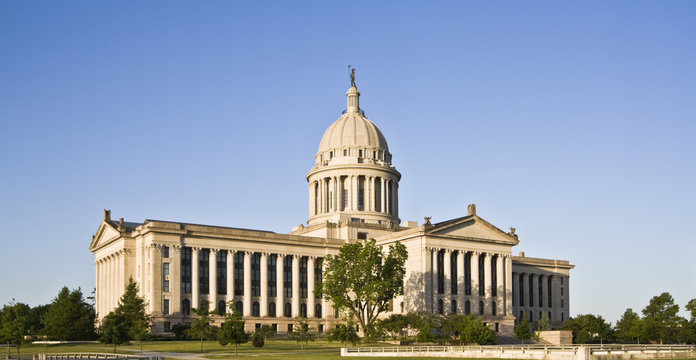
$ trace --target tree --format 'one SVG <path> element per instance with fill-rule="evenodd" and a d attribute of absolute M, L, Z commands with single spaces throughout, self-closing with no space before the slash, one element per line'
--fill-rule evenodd
<path fill-rule="evenodd" d="M 292 331 L 288 334 L 290 339 L 296 340 L 300 345 L 302 351 L 305 345 L 310 341 L 315 341 L 315 334 L 312 328 L 309 327 L 308 323 L 308 319 L 305 317 L 295 317 L 295 324 Z"/>
<path fill-rule="evenodd" d="M 46 311 L 44 318 L 44 332 L 50 339 L 57 340 L 73 341 L 78 340 L 90 340 L 94 339 L 96 335 L 94 326 L 96 314 L 94 309 L 90 304 L 86 302 L 80 288 L 70 291 L 67 287 L 63 287 L 58 294 L 53 300 Z"/>
<path fill-rule="evenodd" d="M 527 340 L 531 339 L 533 335 L 531 327 L 526 318 L 526 314 L 523 314 L 517 325 L 514 330 L 514 334 L 517 339 L 522 340 L 523 344 Z"/>
<path fill-rule="evenodd" d="M 203 353 L 203 341 L 206 339 L 213 339 L 215 334 L 211 321 L 210 316 L 216 313 L 210 310 L 208 301 L 204 299 L 200 303 L 199 309 L 191 309 L 196 317 L 192 322 L 190 327 L 187 333 L 191 338 L 200 339 L 200 352 Z"/>
<path fill-rule="evenodd" d="M 643 329 L 643 324 L 638 314 L 630 308 L 628 308 L 617 322 L 615 328 L 615 335 L 617 340 L 624 343 L 629 342 L 635 342 L 640 343 Z"/>
<path fill-rule="evenodd" d="M 689 310 L 690 316 L 690 321 L 692 322 L 696 322 L 696 298 L 690 300 L 689 301 L 685 307 L 688 312 Z"/>
<path fill-rule="evenodd" d="M 662 342 L 672 342 L 676 340 L 676 334 L 680 320 L 678 315 L 679 307 L 674 301 L 672 297 L 669 293 L 665 292 L 652 298 L 649 303 L 642 311 L 644 316 L 646 336 L 649 340 Z"/>
<path fill-rule="evenodd" d="M 4 306 L 0 318 L 0 340 L 7 345 L 7 356 L 9 359 L 10 349 L 10 344 L 16 345 L 17 352 L 17 356 L 20 357 L 20 347 L 25 341 L 24 335 L 26 335 L 28 328 L 28 322 L 31 310 L 29 306 L 25 304 L 12 302 Z"/>
<path fill-rule="evenodd" d="M 252 346 L 262 348 L 265 344 L 265 339 L 264 335 L 256 331 L 252 334 Z"/>
<path fill-rule="evenodd" d="M 240 313 L 235 309 L 231 300 L 228 304 L 230 311 L 226 313 L 224 322 L 217 335 L 218 342 L 223 346 L 227 345 L 229 343 L 233 343 L 235 346 L 235 356 L 238 354 L 238 345 L 247 342 L 249 339 L 249 334 L 245 330 L 245 323 Z"/>
<path fill-rule="evenodd" d="M 100 339 L 103 343 L 113 344 L 115 350 L 117 345 L 129 342 L 131 340 L 139 340 L 142 353 L 142 341 L 148 337 L 151 325 L 151 318 L 146 311 L 146 303 L 144 299 L 138 296 L 138 288 L 137 283 L 131 277 L 127 284 L 116 308 L 104 318 L 100 330 L 101 334 Z"/>
<path fill-rule="evenodd" d="M 550 325 L 550 321 L 546 313 L 542 313 L 541 317 L 537 322 L 536 330 L 539 331 L 547 331 L 551 329 Z"/>
<path fill-rule="evenodd" d="M 398 242 L 389 246 L 388 255 L 383 254 L 382 247 L 377 246 L 374 238 L 363 242 L 343 245 L 336 256 L 328 255 L 325 260 L 326 268 L 322 283 L 317 292 L 328 300 L 333 302 L 333 307 L 341 312 L 346 311 L 358 320 L 366 338 L 370 336 L 370 331 L 374 329 L 375 322 L 380 314 L 389 310 L 389 301 L 398 295 L 403 295 L 403 279 L 405 275 L 405 262 L 407 258 L 406 246 Z"/>
<path fill-rule="evenodd" d="M 495 333 L 492 329 L 482 322 L 481 317 L 475 317 L 470 314 L 467 317 L 461 329 L 460 340 L 467 344 L 476 344 L 481 345 L 496 344 L 496 337 Z"/>
<path fill-rule="evenodd" d="M 611 329 L 611 324 L 607 323 L 600 315 L 584 314 L 570 319 L 564 323 L 562 329 L 565 330 L 571 330 L 573 333 L 573 338 L 575 343 L 581 343 L 586 344 L 599 342 L 602 343 L 613 335 Z"/>
<path fill-rule="evenodd" d="M 419 316 L 419 321 L 416 322 L 417 328 L 416 341 L 422 343 L 426 343 L 435 341 L 435 336 L 433 333 L 433 320 L 434 316 L 431 314 L 423 314 L 423 316 Z"/>
<path fill-rule="evenodd" d="M 335 341 L 341 342 L 346 346 L 349 341 L 353 346 L 357 344 L 360 339 L 355 329 L 355 325 L 351 322 L 338 324 L 337 324 L 335 328 L 328 331 L 328 335 L 327 339 L 332 342 Z"/>
<path fill-rule="evenodd" d="M 268 325 L 261 325 L 257 330 L 256 328 L 255 333 L 261 334 L 259 335 L 262 336 L 264 340 L 271 338 L 275 335 L 275 331 L 274 331 L 272 326 Z"/>
<path fill-rule="evenodd" d="M 404 329 L 408 326 L 407 318 L 401 314 L 391 314 L 388 318 L 377 321 L 377 327 L 381 329 L 381 331 L 388 333 L 392 339 L 396 339 L 398 336 L 403 337 L 404 333 Z"/>

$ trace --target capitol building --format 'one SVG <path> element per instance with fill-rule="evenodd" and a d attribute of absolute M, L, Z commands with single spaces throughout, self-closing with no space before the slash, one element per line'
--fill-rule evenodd
<path fill-rule="evenodd" d="M 341 116 L 328 127 L 320 141 L 313 166 L 307 174 L 309 211 L 307 222 L 286 234 L 240 228 L 156 220 L 133 222 L 113 218 L 107 209 L 90 245 L 90 251 L 95 255 L 97 316 L 100 321 L 116 307 L 130 276 L 134 279 L 153 319 L 152 333 L 166 335 L 174 324 L 192 321 L 192 310 L 206 300 L 219 315 L 212 318 L 219 325 L 230 301 L 243 315 L 248 331 L 267 323 L 280 334 L 292 330 L 295 316 L 307 317 L 312 328 L 321 333 L 335 326 L 337 314 L 329 302 L 313 293 L 322 280 L 323 257 L 337 253 L 342 245 L 373 238 L 384 247 L 398 241 L 406 246 L 408 253 L 403 295 L 394 298 L 390 305 L 390 313 L 426 312 L 436 314 L 477 314 L 496 332 L 511 334 L 516 320 L 524 314 L 533 323 L 546 314 L 553 326 L 558 326 L 569 317 L 569 272 L 574 266 L 567 261 L 513 255 L 512 248 L 520 242 L 514 228 L 504 231 L 480 217 L 474 204 L 469 205 L 465 216 L 440 222 L 401 221 L 399 217 L 399 182 L 402 176 L 393 164 L 386 138 L 375 124 L 365 116 L 359 105 L 360 93 L 353 82 L 347 92 L 347 105 Z"/>

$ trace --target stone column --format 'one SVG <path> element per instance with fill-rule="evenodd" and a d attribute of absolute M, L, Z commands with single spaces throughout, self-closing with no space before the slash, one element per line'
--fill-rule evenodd
<path fill-rule="evenodd" d="M 439 249 L 435 248 L 432 253 L 432 275 L 433 291 L 431 296 L 432 298 L 433 313 L 437 313 L 437 301 L 439 294 L 439 281 L 438 276 L 439 270 L 438 265 Z"/>
<path fill-rule="evenodd" d="M 251 316 L 251 301 L 252 297 L 251 290 L 251 251 L 244 251 L 244 286 L 243 309 L 243 316 Z"/>
<path fill-rule="evenodd" d="M 217 309 L 217 254 L 220 249 L 210 249 L 209 254 L 209 299 L 210 305 L 212 309 Z"/>
<path fill-rule="evenodd" d="M 496 305 L 496 309 L 497 315 L 505 315 L 505 269 L 503 255 L 498 253 L 496 260 Z"/>
<path fill-rule="evenodd" d="M 393 208 L 394 213 L 393 213 L 395 217 L 398 217 L 399 215 L 398 194 L 398 182 L 394 182 L 393 196 L 394 198 L 394 210 Z"/>
<path fill-rule="evenodd" d="M 465 307 L 465 303 L 466 299 L 465 294 L 465 252 L 459 249 L 457 260 L 457 273 L 458 295 L 458 303 L 459 313 L 464 313 Z"/>
<path fill-rule="evenodd" d="M 333 212 L 336 210 L 335 195 L 335 184 L 334 177 L 330 177 L 328 181 L 328 195 L 329 197 L 328 212 Z"/>
<path fill-rule="evenodd" d="M 484 287 L 485 291 L 484 308 L 484 313 L 486 316 L 491 315 L 491 301 L 493 300 L 492 293 L 492 268 L 493 254 L 486 252 L 484 260 Z"/>
<path fill-rule="evenodd" d="M 355 212 L 358 208 L 358 195 L 357 176 L 352 175 L 354 176 L 350 176 L 351 188 L 351 210 Z"/>
<path fill-rule="evenodd" d="M 151 294 L 151 308 L 153 314 L 162 314 L 161 298 L 162 292 L 162 280 L 161 249 L 161 245 L 152 244 L 150 248 L 151 258 L 150 256 L 151 264 L 151 277 L 152 281 Z"/>
<path fill-rule="evenodd" d="M 381 178 L 381 185 L 380 189 L 381 195 L 380 193 L 381 199 L 381 209 L 380 209 L 382 213 L 386 213 L 386 190 L 385 192 L 386 186 L 386 180 L 385 178 Z"/>
<path fill-rule="evenodd" d="M 283 309 L 284 311 L 284 279 L 283 275 L 284 265 L 284 261 L 285 255 L 278 253 L 276 261 L 276 285 L 277 289 L 276 304 L 276 316 L 280 317 L 284 316 Z"/>
<path fill-rule="evenodd" d="M 259 315 L 262 317 L 268 316 L 268 270 L 267 259 L 269 254 L 265 252 L 261 254 L 260 265 L 260 298 L 259 305 L 260 311 Z"/>
<path fill-rule="evenodd" d="M 227 291 L 226 298 L 226 312 L 230 312 L 229 306 L 229 302 L 233 302 L 234 298 L 234 250 L 227 250 L 226 278 L 226 293 Z M 233 306 L 234 309 L 234 303 Z"/>
<path fill-rule="evenodd" d="M 126 266 L 125 268 L 126 260 L 126 256 L 127 254 L 125 249 L 119 250 L 119 260 L 118 265 L 119 269 L 118 273 L 119 281 L 119 289 L 118 293 L 119 300 L 125 291 L 126 281 L 127 281 L 126 276 Z M 159 249 L 155 252 L 160 255 Z M 161 265 L 158 272 L 161 274 Z M 160 289 L 161 287 L 161 276 L 160 278 Z M 158 259 L 160 258 L 158 255 Z M 161 260 L 159 263 L 161 264 Z"/>
<path fill-rule="evenodd" d="M 199 308 L 199 255 L 200 248 L 196 247 L 192 247 L 191 265 L 191 285 L 192 291 L 191 304 L 191 308 L 195 309 Z"/>
<path fill-rule="evenodd" d="M 515 272 L 515 273 L 512 274 L 512 278 L 513 284 L 512 283 L 513 294 L 512 299 L 513 297 L 513 307 L 520 307 L 520 302 L 519 297 L 520 299 L 519 278 L 519 274 Z M 518 316 L 516 313 L 513 315 Z"/>
<path fill-rule="evenodd" d="M 425 247 L 422 251 L 421 255 L 422 257 L 422 262 L 421 273 L 424 274 L 425 288 L 424 294 L 418 294 L 419 296 L 423 296 L 423 305 L 426 307 L 423 309 L 418 308 L 414 309 L 408 309 L 408 311 L 424 311 L 422 310 L 433 312 L 432 300 L 434 292 L 432 268 L 432 251 L 433 249 L 429 247 Z"/>
<path fill-rule="evenodd" d="M 372 176 L 374 177 L 370 177 L 370 202 L 371 206 L 370 210 L 372 211 L 376 211 L 376 207 L 375 202 L 376 202 L 375 195 L 375 183 L 376 177 Z"/>
<path fill-rule="evenodd" d="M 299 316 L 300 299 L 299 280 L 300 275 L 299 272 L 299 255 L 293 255 L 292 260 L 292 316 L 295 317 Z"/>
<path fill-rule="evenodd" d="M 389 194 L 389 189 L 391 185 L 391 180 L 387 179 L 385 181 L 385 186 L 384 190 L 385 196 L 385 213 L 390 214 L 391 214 L 391 198 Z"/>
<path fill-rule="evenodd" d="M 565 317 L 560 320 L 563 321 L 569 317 L 569 290 L 570 288 L 569 283 L 569 279 L 568 275 L 563 277 L 564 281 L 563 286 L 562 286 L 564 302 L 563 307 L 563 317 Z"/>
<path fill-rule="evenodd" d="M 451 249 L 445 249 L 443 256 L 443 263 L 444 283 L 443 312 L 446 314 L 450 313 L 450 309 L 451 289 L 451 280 L 452 276 L 451 271 L 451 257 L 452 253 Z"/>
<path fill-rule="evenodd" d="M 505 258 L 505 315 L 513 315 L 513 289 L 512 268 L 512 259 L 510 255 L 506 255 Z"/>
<path fill-rule="evenodd" d="M 311 256 L 308 257 L 307 266 L 308 281 L 307 282 L 307 291 L 308 291 L 306 303 L 307 303 L 307 318 L 315 318 L 315 307 L 314 285 L 315 287 L 314 271 L 315 261 L 316 257 Z"/>
<path fill-rule="evenodd" d="M 531 306 L 529 303 L 529 274 L 525 273 L 520 274 L 522 285 L 522 295 L 520 298 L 520 309 L 523 313 L 527 314 L 527 308 Z M 528 318 L 527 321 L 531 321 Z"/>
<path fill-rule="evenodd" d="M 479 290 L 479 260 L 480 252 L 472 252 L 470 260 L 471 286 L 471 297 L 470 306 L 472 314 L 478 315 L 479 299 L 480 299 Z"/>
<path fill-rule="evenodd" d="M 561 291 L 560 274 L 554 274 L 552 278 L 552 306 L 553 310 L 552 313 L 553 317 L 552 321 L 561 322 L 561 313 L 563 310 L 561 306 Z"/>
<path fill-rule="evenodd" d="M 170 314 L 178 314 L 181 310 L 181 273 L 180 269 L 181 261 L 181 246 L 177 245 L 172 245 L 170 251 L 170 276 L 169 274 L 171 298 L 170 307 Z"/>
<path fill-rule="evenodd" d="M 96 317 L 100 318 L 101 311 L 100 308 L 101 293 L 100 288 L 100 278 L 101 272 L 99 260 L 96 260 L 95 263 L 95 312 L 96 312 L 98 316 Z"/>

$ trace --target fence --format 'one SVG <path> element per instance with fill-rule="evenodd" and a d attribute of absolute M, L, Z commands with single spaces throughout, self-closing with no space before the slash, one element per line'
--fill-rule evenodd
<path fill-rule="evenodd" d="M 370 357 L 374 356 L 387 357 L 451 357 L 521 359 L 536 360 L 602 360 L 663 358 L 696 358 L 696 346 L 692 345 L 586 345 L 551 346 L 530 345 L 528 346 L 512 345 L 504 346 L 409 346 L 341 348 L 341 356 L 353 356 Z"/>
<path fill-rule="evenodd" d="M 41 353 L 32 357 L 32 360 L 62 360 L 85 359 L 121 360 L 164 360 L 164 357 L 155 357 L 135 355 L 119 354 L 97 353 Z"/>

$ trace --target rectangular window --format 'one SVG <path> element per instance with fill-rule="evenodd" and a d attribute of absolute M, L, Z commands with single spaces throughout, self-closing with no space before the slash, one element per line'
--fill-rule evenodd
<path fill-rule="evenodd" d="M 162 257 L 165 258 L 169 258 L 169 247 L 167 246 L 163 246 L 162 249 Z"/>
<path fill-rule="evenodd" d="M 548 277 L 547 279 L 548 295 L 548 306 L 551 307 L 552 307 L 552 292 L 553 294 L 552 287 L 552 277 Z"/>
<path fill-rule="evenodd" d="M 465 295 L 471 295 L 471 253 L 466 253 L 464 257 L 465 264 L 464 265 L 465 272 L 464 276 L 465 286 Z"/>
<path fill-rule="evenodd" d="M 451 283 L 451 294 L 454 294 L 453 295 L 458 293 L 458 272 L 457 274 L 458 269 L 457 264 L 458 266 L 458 257 L 459 253 L 458 251 L 454 251 L 450 253 L 451 257 L 451 265 L 450 269 L 451 277 L 450 281 Z"/>
<path fill-rule="evenodd" d="M 543 280 L 542 276 L 538 276 L 538 292 L 537 290 L 538 296 L 538 306 L 542 307 L 543 305 L 543 288 L 542 290 L 543 284 Z"/>
<path fill-rule="evenodd" d="M 374 211 L 379 212 L 381 212 L 381 178 L 377 177 L 374 180 Z"/>
<path fill-rule="evenodd" d="M 368 234 L 364 232 L 358 232 L 357 235 L 357 239 L 360 240 L 367 240 L 367 238 Z"/>
<path fill-rule="evenodd" d="M 284 259 L 283 270 L 284 288 L 284 292 L 283 296 L 286 298 L 292 298 L 292 263 L 293 255 L 286 255 Z"/>
<path fill-rule="evenodd" d="M 171 326 L 170 322 L 164 322 L 164 332 L 170 332 L 171 330 Z"/>
<path fill-rule="evenodd" d="M 300 298 L 307 298 L 308 288 L 308 271 L 307 267 L 308 263 L 308 257 L 304 256 L 300 258 Z"/>
<path fill-rule="evenodd" d="M 217 252 L 216 258 L 217 268 L 216 266 L 217 272 L 216 276 L 217 280 L 217 295 L 225 295 L 227 292 L 227 250 L 222 250 Z"/>
<path fill-rule="evenodd" d="M 357 206 L 359 211 L 363 211 L 365 206 L 364 196 L 365 192 L 365 177 L 363 176 L 358 176 L 357 183 L 358 181 L 358 197 Z"/>
<path fill-rule="evenodd" d="M 169 280 L 165 280 L 167 279 L 163 280 L 162 289 L 163 292 L 168 292 L 170 291 L 169 286 Z"/>
<path fill-rule="evenodd" d="M 533 274 L 532 276 L 530 273 L 528 282 L 529 294 L 529 306 L 532 307 L 534 306 L 534 287 Z"/>
<path fill-rule="evenodd" d="M 519 306 L 524 306 L 525 301 L 524 296 L 523 287 L 524 289 L 524 279 L 521 273 L 519 276 L 519 284 L 518 288 L 519 292 Z M 521 314 L 520 317 L 521 319 Z"/>
<path fill-rule="evenodd" d="M 164 315 L 170 314 L 169 313 L 169 299 L 164 299 L 163 302 L 163 306 L 162 310 Z"/>
<path fill-rule="evenodd" d="M 169 263 L 163 263 L 162 266 L 162 270 L 164 276 L 169 275 Z"/>
<path fill-rule="evenodd" d="M 209 259 L 210 249 L 201 249 L 199 252 L 199 287 L 199 294 L 209 294 Z"/>
<path fill-rule="evenodd" d="M 191 265 L 192 249 L 189 247 L 182 247 L 181 252 L 181 294 L 191 294 Z"/>
<path fill-rule="evenodd" d="M 260 296 L 260 261 L 261 253 L 253 253 L 251 256 L 251 288 L 252 296 Z"/>
<path fill-rule="evenodd" d="M 267 292 L 269 297 L 277 297 L 277 288 L 276 284 L 277 276 L 276 272 L 277 256 L 276 254 L 272 254 L 267 256 L 267 288 L 268 288 Z"/>
<path fill-rule="evenodd" d="M 478 262 L 479 270 L 479 277 L 478 282 L 479 286 L 479 296 L 485 296 L 485 270 L 484 263 L 485 259 L 484 256 L 479 256 Z"/>
<path fill-rule="evenodd" d="M 315 289 L 320 289 L 322 285 L 322 268 L 323 258 L 317 258 L 315 261 L 315 267 L 314 271 L 315 281 Z"/>
<path fill-rule="evenodd" d="M 497 286 L 498 288 L 497 279 L 497 256 L 493 258 L 491 258 L 491 295 L 493 296 L 497 296 Z"/>
<path fill-rule="evenodd" d="M 243 265 L 244 259 L 244 252 L 235 252 L 234 261 L 234 294 L 237 296 L 244 296 L 244 269 Z"/>
<path fill-rule="evenodd" d="M 444 263 L 444 251 L 439 251 L 436 253 L 437 269 L 437 293 L 440 294 L 444 294 L 444 271 L 443 267 Z"/>

